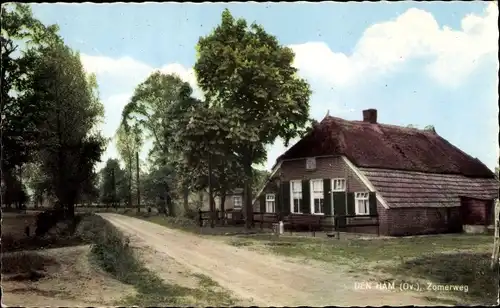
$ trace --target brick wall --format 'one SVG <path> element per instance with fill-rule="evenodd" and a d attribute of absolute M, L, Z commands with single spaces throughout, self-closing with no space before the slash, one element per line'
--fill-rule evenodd
<path fill-rule="evenodd" d="M 379 213 L 381 221 L 381 234 L 394 236 L 438 233 L 457 232 L 461 232 L 461 216 L 459 207 L 447 208 L 393 208 L 388 210 L 380 208 Z"/>
<path fill-rule="evenodd" d="M 342 178 L 346 178 L 347 174 L 348 192 L 354 192 L 369 191 L 357 176 L 345 163 L 342 157 L 325 157 L 323 158 L 316 158 L 316 170 L 306 170 L 306 159 L 287 161 L 283 161 L 281 168 L 283 174 L 282 181 L 301 180 L 321 179 Z"/>
<path fill-rule="evenodd" d="M 493 200 L 484 200 L 469 198 L 461 198 L 461 212 L 463 220 L 463 225 L 486 225 L 492 223 L 491 214 L 493 210 Z"/>

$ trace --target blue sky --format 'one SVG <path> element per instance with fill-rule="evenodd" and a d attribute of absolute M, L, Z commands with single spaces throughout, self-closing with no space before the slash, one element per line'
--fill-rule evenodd
<path fill-rule="evenodd" d="M 221 12 L 228 7 L 233 15 L 263 25 L 266 30 L 276 36 L 282 44 L 292 47 L 296 54 L 295 64 L 302 76 L 308 80 L 313 91 L 311 99 L 311 115 L 320 121 L 326 113 L 352 120 L 361 119 L 362 109 L 375 108 L 379 110 L 379 122 L 401 125 L 414 124 L 421 127 L 432 124 L 440 135 L 471 155 L 478 158 L 491 168 L 496 166 L 498 159 L 498 26 L 498 6 L 492 2 L 405 2 L 293 3 L 233 3 L 179 4 L 175 3 L 113 4 L 33 4 L 33 12 L 44 24 L 57 23 L 67 44 L 81 52 L 82 61 L 87 71 L 96 73 L 106 113 L 102 129 L 106 136 L 112 137 L 119 123 L 121 110 L 131 96 L 136 85 L 142 81 L 155 69 L 177 73 L 198 91 L 192 68 L 195 62 L 195 46 L 200 36 L 206 35 L 220 22 Z M 263 168 L 270 168 L 279 154 L 286 149 L 279 139 L 275 144 L 269 145 L 268 162 Z M 110 144 L 103 158 L 117 157 L 114 144 Z M 147 147 L 140 156 L 146 158 Z"/>

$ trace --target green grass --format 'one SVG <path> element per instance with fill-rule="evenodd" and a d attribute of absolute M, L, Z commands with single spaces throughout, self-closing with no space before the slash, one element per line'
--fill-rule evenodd
<path fill-rule="evenodd" d="M 391 281 L 396 280 L 396 284 L 404 281 L 419 282 L 422 288 L 427 288 L 426 281 L 441 285 L 448 284 L 468 286 L 468 292 L 452 291 L 432 291 L 431 294 L 440 296 L 443 303 L 455 300 L 446 297 L 456 298 L 459 302 L 467 304 L 481 304 L 488 305 L 495 304 L 496 296 L 496 277 L 495 272 L 489 269 L 489 265 L 493 240 L 491 236 L 456 234 L 447 234 L 408 238 L 361 240 L 342 240 L 318 238 L 294 237 L 283 236 L 278 238 L 268 235 L 241 236 L 231 238 L 228 243 L 235 246 L 249 246 L 258 245 L 277 254 L 299 257 L 323 261 L 334 264 L 340 264 L 350 266 L 351 272 L 368 273 L 375 280 L 380 281 L 387 280 Z"/>
<path fill-rule="evenodd" d="M 129 241 L 113 226 L 99 216 L 93 216 L 92 220 L 89 224 L 93 223 L 101 226 L 100 231 L 93 234 L 94 238 L 94 244 L 92 248 L 93 261 L 118 280 L 127 284 L 133 285 L 137 291 L 136 295 L 127 297 L 123 302 L 116 304 L 127 305 L 154 306 L 190 306 L 194 305 L 211 306 L 230 306 L 234 305 L 235 301 L 228 292 L 217 288 L 218 284 L 214 282 L 208 277 L 203 277 L 198 275 L 199 283 L 198 288 L 189 288 L 173 284 L 168 284 L 158 277 L 152 272 L 144 267 L 136 258 L 132 249 L 129 245 Z M 95 227 L 89 226 L 89 229 L 95 230 Z"/>

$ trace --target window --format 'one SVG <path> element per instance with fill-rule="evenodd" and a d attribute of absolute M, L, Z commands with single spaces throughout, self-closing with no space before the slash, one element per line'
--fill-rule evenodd
<path fill-rule="evenodd" d="M 346 189 L 346 180 L 342 178 L 338 178 L 336 179 L 332 179 L 332 191 L 345 191 Z"/>
<path fill-rule="evenodd" d="M 306 170 L 312 170 L 316 169 L 316 158 L 314 157 L 309 157 L 311 158 L 306 158 Z"/>
<path fill-rule="evenodd" d="M 291 213 L 300 213 L 300 208 L 302 201 L 302 182 L 299 180 L 295 181 L 291 181 Z"/>
<path fill-rule="evenodd" d="M 275 195 L 273 194 L 266 194 L 266 212 L 269 213 L 274 213 L 275 211 Z"/>
<path fill-rule="evenodd" d="M 221 207 L 221 201 L 220 197 L 215 197 L 214 200 L 215 198 L 214 202 L 215 200 L 215 207 L 216 209 L 220 209 Z"/>
<path fill-rule="evenodd" d="M 242 208 L 242 200 L 241 196 L 233 196 L 233 208 Z"/>
<path fill-rule="evenodd" d="M 366 191 L 361 193 L 355 193 L 355 211 L 356 215 L 369 215 L 369 195 Z"/>
<path fill-rule="evenodd" d="M 312 180 L 310 181 L 311 191 L 311 213 L 314 214 L 324 214 L 324 200 L 323 185 L 323 181 L 322 179 L 318 179 L 316 180 Z"/>

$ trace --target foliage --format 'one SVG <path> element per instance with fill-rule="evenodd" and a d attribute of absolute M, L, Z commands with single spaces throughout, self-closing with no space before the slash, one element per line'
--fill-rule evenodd
<path fill-rule="evenodd" d="M 3 154 L 1 163 L 3 171 L 20 166 L 29 161 L 36 148 L 37 142 L 40 136 L 36 126 L 44 120 L 41 110 L 45 107 L 36 101 L 29 99 L 30 81 L 38 64 L 42 51 L 46 46 L 59 43 L 62 41 L 57 34 L 58 29 L 57 25 L 45 26 L 38 20 L 34 18 L 29 5 L 17 3 L 2 5 L 1 10 L 2 29 L 1 34 L 1 87 L 0 112 L 2 116 L 0 127 L 2 134 L 2 140 Z"/>
<path fill-rule="evenodd" d="M 197 104 L 190 115 L 184 129 L 177 132 L 177 139 L 182 147 L 179 151 L 182 151 L 184 160 L 179 165 L 182 174 L 190 176 L 184 179 L 184 183 L 196 191 L 207 189 L 209 181 L 208 170 L 209 162 L 212 166 L 212 172 L 211 183 L 213 190 L 213 197 L 218 196 L 224 199 L 227 192 L 233 189 L 242 187 L 245 176 L 243 172 L 243 168 L 237 156 L 233 150 L 224 110 L 214 106 L 211 107 L 205 104 Z"/>
<path fill-rule="evenodd" d="M 265 145 L 274 142 L 276 138 L 281 137 L 287 146 L 289 141 L 305 132 L 305 128 L 309 121 L 309 101 L 311 90 L 307 82 L 297 76 L 297 69 L 293 66 L 294 54 L 290 48 L 281 46 L 275 37 L 267 33 L 261 25 L 253 24 L 249 27 L 244 19 L 235 20 L 227 8 L 222 15 L 222 22 L 207 36 L 200 38 L 197 47 L 199 56 L 194 67 L 199 84 L 205 95 L 207 103 L 210 107 L 220 108 L 224 116 L 215 120 L 223 121 L 225 129 L 230 131 L 226 137 L 231 143 L 231 148 L 241 163 L 246 176 L 246 196 L 245 204 L 248 212 L 251 208 L 250 183 L 252 176 L 252 164 L 261 162 L 265 157 Z"/>
<path fill-rule="evenodd" d="M 177 75 L 163 74 L 159 72 L 154 72 L 142 83 L 138 85 L 131 100 L 125 107 L 122 114 L 122 125 L 126 130 L 134 127 L 139 135 L 143 134 L 145 138 L 153 138 L 153 147 L 150 153 L 150 162 L 156 173 L 148 184 L 150 192 L 154 190 L 156 195 L 159 183 L 163 183 L 163 193 L 159 196 L 163 199 L 164 205 L 168 207 L 168 213 L 174 216 L 175 212 L 171 199 L 174 192 L 174 187 L 178 182 L 172 180 L 177 174 L 179 162 L 182 156 L 182 140 L 177 139 L 177 133 L 183 130 L 184 126 L 186 113 L 192 110 L 193 105 L 200 102 L 186 99 L 192 91 L 188 83 L 181 80 Z M 157 176 L 162 173 L 166 178 L 160 181 Z"/>
<path fill-rule="evenodd" d="M 86 76 L 81 63 L 79 55 L 63 44 L 55 44 L 44 49 L 40 60 L 31 80 L 29 100 L 37 103 L 41 108 L 44 121 L 36 126 L 42 136 L 38 143 L 41 171 L 47 175 L 54 194 L 62 205 L 68 209 L 70 215 L 74 215 L 74 205 L 81 195 L 85 184 L 92 179 L 94 164 L 99 160 L 104 148 L 104 140 L 99 133 L 92 132 L 103 116 L 103 107 L 98 98 L 96 87 L 95 78 Z"/>
<path fill-rule="evenodd" d="M 125 172 L 120 166 L 118 160 L 114 159 L 108 159 L 106 163 L 104 168 L 100 170 L 99 197 L 100 201 L 106 204 L 118 203 L 127 199 L 128 195 L 128 186 Z"/>
<path fill-rule="evenodd" d="M 29 197 L 27 193 L 25 185 L 19 180 L 19 177 L 14 174 L 14 170 L 10 170 L 3 173 L 3 176 L 5 181 L 5 185 L 2 190 L 2 203 L 9 207 L 13 204 L 15 204 L 19 207 L 25 205 L 28 200 Z"/>
<path fill-rule="evenodd" d="M 142 140 L 141 131 L 137 123 L 132 127 L 125 125 L 121 125 L 118 130 L 116 134 L 116 147 L 120 156 L 126 167 L 126 175 L 129 182 L 127 191 L 128 195 L 127 202 L 131 205 L 133 200 L 132 199 L 134 187 L 136 188 L 137 184 L 135 178 L 136 171 L 138 167 L 136 159 L 136 153 L 140 152 L 142 144 Z"/>
<path fill-rule="evenodd" d="M 253 181 L 252 190 L 253 196 L 256 196 L 258 192 L 263 186 L 268 179 L 269 179 L 270 173 L 269 171 L 263 170 L 254 169 L 253 175 L 254 175 L 252 179 Z"/>

